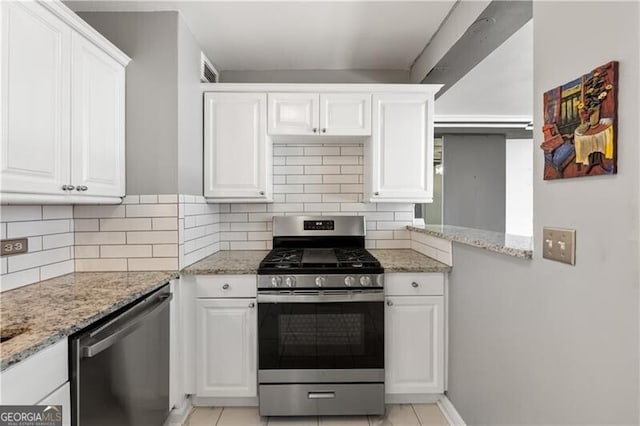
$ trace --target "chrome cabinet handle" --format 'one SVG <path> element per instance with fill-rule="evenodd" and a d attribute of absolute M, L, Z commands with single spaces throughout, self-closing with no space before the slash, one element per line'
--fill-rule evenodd
<path fill-rule="evenodd" d="M 324 127 L 322 130 L 322 133 L 326 133 L 327 131 L 326 127 L 325 129 Z"/>
<path fill-rule="evenodd" d="M 391 300 L 387 300 L 387 306 L 393 306 L 393 301 Z"/>
<path fill-rule="evenodd" d="M 413 288 L 416 288 L 420 285 L 416 282 L 412 282 L 411 284 Z"/>
<path fill-rule="evenodd" d="M 229 289 L 230 285 L 227 283 L 226 283 L 221 287 L 225 290 Z"/>
<path fill-rule="evenodd" d="M 265 191 L 260 191 L 259 194 L 261 195 L 265 195 Z"/>
<path fill-rule="evenodd" d="M 68 186 L 66 185 L 64 185 L 60 188 L 64 191 L 68 190 Z"/>
<path fill-rule="evenodd" d="M 67 190 L 71 191 L 75 189 L 75 186 L 73 185 L 68 185 L 67 188 Z"/>
<path fill-rule="evenodd" d="M 79 186 L 75 189 L 77 189 L 77 191 L 85 191 L 89 188 L 86 186 Z"/>
<path fill-rule="evenodd" d="M 312 129 L 313 133 L 317 133 L 318 128 L 317 130 L 317 128 L 314 128 Z"/>
<path fill-rule="evenodd" d="M 248 307 L 250 308 L 254 308 L 255 307 L 255 303 L 254 302 L 250 302 L 252 303 L 249 303 Z"/>
<path fill-rule="evenodd" d="M 375 197 L 376 196 L 379 196 L 379 192 L 374 192 Z"/>

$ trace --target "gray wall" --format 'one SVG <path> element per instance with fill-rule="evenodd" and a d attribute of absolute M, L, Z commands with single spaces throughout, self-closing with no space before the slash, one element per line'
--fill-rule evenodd
<path fill-rule="evenodd" d="M 177 193 L 178 187 L 178 172 L 176 156 L 178 130 L 177 123 L 178 106 L 177 67 L 177 12 L 80 12 L 80 16 L 108 39 L 132 58 L 126 70 L 126 194 L 144 194 Z"/>
<path fill-rule="evenodd" d="M 506 144 L 504 135 L 443 135 L 443 163 L 444 167 L 443 184 L 443 223 L 449 225 L 455 225 L 501 232 L 505 230 L 505 212 Z"/>
<path fill-rule="evenodd" d="M 405 70 L 283 70 L 261 71 L 236 71 L 230 70 L 221 72 L 220 81 L 227 83 L 398 83 L 400 84 L 409 83 L 409 72 Z"/>
<path fill-rule="evenodd" d="M 202 132 L 203 108 L 202 93 L 200 87 L 200 47 L 181 16 L 178 20 L 178 101 L 179 105 L 178 114 L 178 174 L 179 178 L 178 191 L 183 194 L 203 195 L 203 137 Z"/>
<path fill-rule="evenodd" d="M 639 85 L 639 3 L 602 2 L 568 2 L 534 2 L 535 148 L 542 142 L 542 93 L 611 60 L 620 60 L 619 124 L 618 128 L 619 172 L 616 176 L 583 178 L 546 182 L 542 180 L 543 156 L 538 148 L 534 154 L 534 224 L 535 248 L 533 260 L 526 261 L 454 244 L 454 265 L 450 280 L 449 397 L 468 424 L 639 424 L 639 388 L 639 291 L 638 209 L 639 195 L 638 105 Z M 572 266 L 541 259 L 540 244 L 543 225 L 577 229 L 577 264 Z M 594 36 L 574 39 L 571 49 L 555 48 L 566 36 L 567 16 L 582 28 L 603 28 Z M 606 16 L 607 30 L 602 27 Z"/>
<path fill-rule="evenodd" d="M 180 193 L 198 195 L 203 194 L 202 111 L 202 97 L 199 87 L 199 73 L 200 47 L 183 20 L 176 11 L 163 12 L 80 12 L 80 16 L 132 58 L 126 72 L 126 126 L 127 194 L 173 194 Z"/>

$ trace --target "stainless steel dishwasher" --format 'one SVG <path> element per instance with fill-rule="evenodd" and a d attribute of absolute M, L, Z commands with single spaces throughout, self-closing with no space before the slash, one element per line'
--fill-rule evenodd
<path fill-rule="evenodd" d="M 113 315 L 72 336 L 70 343 L 71 380 L 72 388 L 72 426 L 111 426 L 115 425 L 156 426 L 162 425 L 169 412 L 169 303 L 172 297 L 168 284 L 140 299 Z"/>

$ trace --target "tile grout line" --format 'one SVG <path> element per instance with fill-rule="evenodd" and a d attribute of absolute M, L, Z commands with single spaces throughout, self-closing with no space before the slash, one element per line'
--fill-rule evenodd
<path fill-rule="evenodd" d="M 419 425 L 423 426 L 421 420 L 416 411 L 413 403 L 410 404 L 410 405 L 415 417 L 418 422 Z"/>

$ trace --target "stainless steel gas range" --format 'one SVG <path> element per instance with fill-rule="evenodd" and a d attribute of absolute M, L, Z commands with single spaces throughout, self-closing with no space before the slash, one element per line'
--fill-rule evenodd
<path fill-rule="evenodd" d="M 258 334 L 259 370 L 258 375 L 260 414 L 264 416 L 308 415 L 378 415 L 384 413 L 384 270 L 378 261 L 364 248 L 365 221 L 363 216 L 312 217 L 273 217 L 273 249 L 262 261 L 258 270 Z"/>

